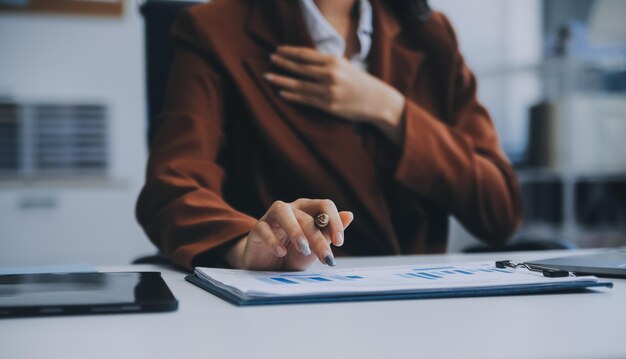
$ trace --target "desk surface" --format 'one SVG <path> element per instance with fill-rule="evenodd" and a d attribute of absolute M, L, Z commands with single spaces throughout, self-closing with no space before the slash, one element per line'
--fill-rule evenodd
<path fill-rule="evenodd" d="M 160 271 L 180 302 L 179 311 L 170 313 L 12 319 L 0 321 L 0 358 L 182 358 L 203 356 L 207 358 L 395 358 L 465 357 L 574 358 L 626 358 L 626 280 L 613 279 L 614 288 L 581 293 L 495 297 L 274 306 L 236 307 L 184 281 L 184 273 L 155 266 L 142 265 L 98 268 L 111 271 Z M 523 260 L 545 258 L 573 252 L 529 252 L 512 254 L 417 256 L 338 259 L 338 267 L 393 264 L 455 262 L 504 259 Z"/>

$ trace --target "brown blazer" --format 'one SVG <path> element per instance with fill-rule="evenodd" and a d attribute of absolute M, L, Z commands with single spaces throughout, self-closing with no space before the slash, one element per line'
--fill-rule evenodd
<path fill-rule="evenodd" d="M 323 112 L 285 102 L 261 76 L 270 69 L 269 56 L 279 43 L 314 47 L 296 0 L 216 0 L 186 10 L 172 29 L 176 52 L 163 111 L 159 116 L 148 165 L 146 182 L 137 203 L 137 218 L 151 240 L 177 264 L 190 268 L 199 254 L 208 259 L 217 247 L 244 236 L 275 200 L 292 201 L 300 197 L 333 199 L 339 209 L 353 211 L 356 219 L 346 232 L 345 246 L 335 249 L 337 255 L 382 255 L 412 253 L 440 253 L 446 250 L 449 215 L 454 215 L 471 233 L 491 244 L 501 244 L 512 234 L 520 219 L 519 188 L 513 171 L 499 147 L 498 138 L 486 109 L 476 100 L 476 80 L 463 61 L 452 26 L 442 14 L 435 13 L 416 29 L 410 31 L 401 26 L 381 0 L 372 0 L 374 11 L 374 30 L 369 60 L 369 72 L 394 86 L 406 96 L 404 145 L 395 146 L 370 125 L 356 125 Z"/>

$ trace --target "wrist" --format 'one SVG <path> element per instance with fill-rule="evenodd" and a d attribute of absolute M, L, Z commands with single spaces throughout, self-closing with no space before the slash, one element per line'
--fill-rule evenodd
<path fill-rule="evenodd" d="M 402 93 L 386 83 L 386 90 L 383 96 L 380 97 L 383 99 L 383 105 L 379 107 L 379 122 L 387 126 L 396 127 L 400 124 L 405 104 L 405 99 Z"/>
<path fill-rule="evenodd" d="M 388 84 L 385 84 L 385 92 L 378 98 L 382 100 L 377 108 L 377 115 L 375 121 L 376 126 L 384 133 L 395 143 L 401 143 L 403 135 L 403 128 L 402 123 L 405 106 L 405 99 L 404 95 Z"/>
<path fill-rule="evenodd" d="M 228 265 L 234 268 L 239 269 L 243 269 L 243 255 L 247 241 L 247 235 L 237 241 L 227 249 L 224 253 L 224 259 Z"/>

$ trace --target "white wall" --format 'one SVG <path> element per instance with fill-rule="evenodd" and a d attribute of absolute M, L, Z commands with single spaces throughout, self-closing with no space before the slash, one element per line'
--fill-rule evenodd
<path fill-rule="evenodd" d="M 431 0 L 430 4 L 434 9 L 444 12 L 450 19 L 457 32 L 461 49 L 469 66 L 477 74 L 479 98 L 490 111 L 503 146 L 507 151 L 518 152 L 523 150 L 525 142 L 528 106 L 538 100 L 541 94 L 540 80 L 536 71 L 536 65 L 540 62 L 542 37 L 541 30 L 541 0 Z M 458 222 L 453 221 L 451 227 L 449 251 L 457 252 L 478 242 L 461 227 Z"/>
<path fill-rule="evenodd" d="M 127 1 L 123 18 L 101 18 L 55 15 L 21 15 L 0 13 L 0 96 L 8 96 L 24 101 L 63 101 L 90 100 L 110 105 L 111 134 L 110 139 L 111 169 L 106 183 L 5 185 L 0 184 L 0 265 L 37 263 L 43 257 L 45 262 L 84 261 L 95 263 L 124 263 L 136 256 L 154 251 L 134 220 L 134 203 L 143 179 L 144 163 L 146 158 L 144 136 L 145 110 L 142 24 L 135 1 Z M 20 209 L 20 202 L 30 198 L 50 199 L 56 206 L 51 209 Z"/>
<path fill-rule="evenodd" d="M 514 152 L 521 151 L 525 145 L 526 125 L 525 108 L 528 103 L 534 101 L 540 93 L 540 83 L 536 70 L 542 56 L 541 51 L 542 38 L 541 29 L 541 0 L 474 0 L 470 1 L 454 0 L 431 0 L 433 8 L 443 11 L 451 20 L 456 29 L 462 51 L 470 68 L 477 74 L 480 98 L 489 109 L 500 134 L 503 146 L 506 150 Z"/>

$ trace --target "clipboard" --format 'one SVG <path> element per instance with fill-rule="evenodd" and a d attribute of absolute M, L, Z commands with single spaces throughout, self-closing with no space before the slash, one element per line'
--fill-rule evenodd
<path fill-rule="evenodd" d="M 603 282 L 594 277 L 547 278 L 537 273 L 495 267 L 494 262 L 453 265 L 447 264 L 424 266 L 424 265 L 347 269 L 330 269 L 314 272 L 260 272 L 207 268 L 197 268 L 194 273 L 185 277 L 187 281 L 228 302 L 238 306 L 373 301 L 498 296 L 583 291 L 587 289 L 600 287 L 611 288 L 613 284 L 609 282 Z M 365 282 L 369 276 L 378 278 L 374 281 L 359 289 L 359 281 Z M 298 291 L 289 292 L 288 288 L 294 288 L 301 286 Z M 334 281 L 338 283 L 333 287 L 325 287 Z M 344 278 L 357 277 L 352 282 Z M 274 293 L 269 288 L 281 288 Z M 379 283 L 378 289 L 371 283 Z M 264 287 L 269 292 L 261 292 Z"/>

